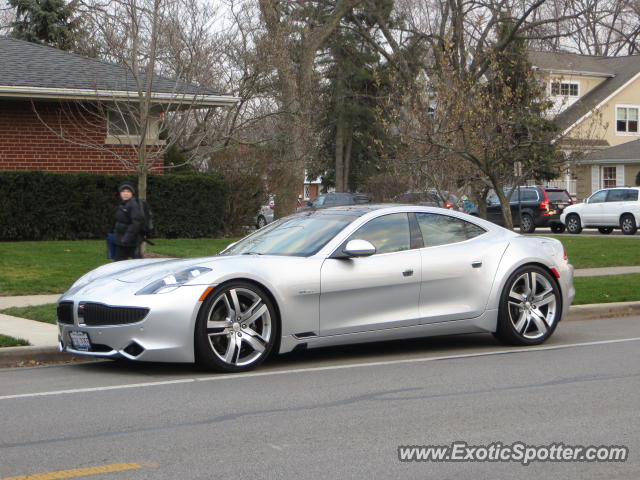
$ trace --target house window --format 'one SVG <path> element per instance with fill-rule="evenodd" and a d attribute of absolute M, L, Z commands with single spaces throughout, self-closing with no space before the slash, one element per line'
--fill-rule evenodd
<path fill-rule="evenodd" d="M 108 112 L 108 134 L 112 136 L 126 136 L 139 135 L 140 130 L 138 120 L 132 113 L 126 109 L 110 109 Z"/>
<path fill-rule="evenodd" d="M 603 188 L 608 188 L 615 187 L 617 180 L 616 171 L 616 167 L 615 166 L 611 167 L 602 167 Z"/>
<path fill-rule="evenodd" d="M 579 84 L 575 82 L 551 82 L 551 94 L 557 96 L 579 96 Z"/>
<path fill-rule="evenodd" d="M 639 107 L 617 107 L 616 120 L 616 132 L 633 133 L 638 133 L 638 127 Z"/>
<path fill-rule="evenodd" d="M 305 184 L 304 187 L 304 194 L 303 196 L 305 200 L 307 200 L 311 197 L 310 186 L 309 184 Z"/>

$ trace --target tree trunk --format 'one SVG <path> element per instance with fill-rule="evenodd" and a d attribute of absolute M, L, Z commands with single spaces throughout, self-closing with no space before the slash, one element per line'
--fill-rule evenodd
<path fill-rule="evenodd" d="M 345 146 L 344 141 L 344 123 L 341 115 L 340 115 L 336 122 L 335 147 L 335 185 L 336 191 L 341 192 L 346 191 L 344 181 L 345 176 L 344 173 L 344 150 Z"/>
<path fill-rule="evenodd" d="M 505 195 L 504 190 L 501 185 L 499 186 L 494 184 L 496 193 L 500 201 L 502 212 L 504 227 L 510 230 L 513 230 L 513 222 L 511 210 L 510 205 L 510 196 L 509 198 Z"/>
<path fill-rule="evenodd" d="M 347 135 L 344 153 L 343 160 L 344 167 L 343 170 L 344 175 L 343 178 L 343 182 L 345 187 L 345 191 L 350 191 L 349 177 L 350 173 L 351 154 L 352 150 L 353 142 L 353 132 L 350 127 L 347 131 Z"/>

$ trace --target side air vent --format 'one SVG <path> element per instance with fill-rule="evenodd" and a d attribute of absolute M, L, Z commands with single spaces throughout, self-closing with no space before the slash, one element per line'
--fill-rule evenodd
<path fill-rule="evenodd" d="M 57 307 L 57 319 L 59 323 L 64 324 L 70 324 L 70 325 L 74 324 L 73 311 L 74 306 L 73 302 L 60 302 Z"/>

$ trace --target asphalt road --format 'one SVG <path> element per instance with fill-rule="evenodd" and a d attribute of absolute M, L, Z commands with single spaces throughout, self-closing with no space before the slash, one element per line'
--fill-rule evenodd
<path fill-rule="evenodd" d="M 238 375 L 209 374 L 190 366 L 134 364 L 111 362 L 0 370 L 0 479 L 45 472 L 38 479 L 63 478 L 59 471 L 70 470 L 64 478 L 127 479 L 363 478 L 504 479 L 639 479 L 640 471 L 640 317 L 561 323 L 553 338 L 541 348 L 503 348 L 487 335 L 472 335 L 319 350 L 286 355 L 273 360 L 253 373 Z M 398 445 L 445 445 L 461 440 L 471 445 L 508 444 L 519 441 L 529 445 L 623 445 L 629 447 L 629 459 L 623 463 L 481 463 L 399 462 Z"/>

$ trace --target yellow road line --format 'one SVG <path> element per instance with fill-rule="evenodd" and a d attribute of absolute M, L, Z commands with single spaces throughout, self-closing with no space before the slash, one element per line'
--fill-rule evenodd
<path fill-rule="evenodd" d="M 123 463 L 117 464 L 74 469 L 25 475 L 10 477 L 1 478 L 0 480 L 52 480 L 63 479 L 86 476 L 100 474 L 124 471 L 142 468 L 143 466 L 138 463 Z"/>

